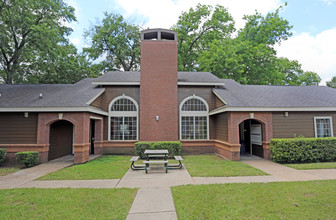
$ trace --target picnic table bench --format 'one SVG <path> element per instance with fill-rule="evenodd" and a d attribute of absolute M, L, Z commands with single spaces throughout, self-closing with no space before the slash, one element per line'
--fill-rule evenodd
<path fill-rule="evenodd" d="M 143 161 L 144 164 L 145 162 L 145 170 L 146 174 L 148 173 L 148 169 L 150 164 L 164 164 L 166 173 L 168 172 L 168 161 L 166 160 L 158 160 L 154 161 Z"/>

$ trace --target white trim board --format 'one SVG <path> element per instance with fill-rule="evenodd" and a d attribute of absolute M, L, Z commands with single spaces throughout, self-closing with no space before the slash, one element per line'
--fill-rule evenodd
<path fill-rule="evenodd" d="M 222 82 L 177 82 L 177 85 L 185 85 L 202 86 L 224 86 L 224 83 Z M 140 81 L 136 82 L 92 82 L 93 85 L 140 85 Z"/>
<path fill-rule="evenodd" d="M 333 125 L 332 118 L 331 116 L 314 116 L 314 129 L 316 139 L 317 137 L 317 132 L 316 119 L 329 119 L 330 125 L 330 130 L 331 136 L 329 137 L 334 137 L 333 129 Z"/>
<path fill-rule="evenodd" d="M 216 109 L 215 109 L 210 112 L 209 111 L 209 115 L 220 114 L 218 113 L 227 112 L 233 112 L 237 111 L 244 112 L 279 112 L 283 111 L 288 112 L 299 111 L 308 112 L 312 111 L 316 112 L 327 111 L 336 111 L 336 107 L 221 107 Z"/>
<path fill-rule="evenodd" d="M 91 107 L 17 107 L 15 108 L 0 108 L 0 112 L 89 112 L 103 115 L 108 116 L 108 113 L 105 111 L 101 110 L 97 108 Z"/>

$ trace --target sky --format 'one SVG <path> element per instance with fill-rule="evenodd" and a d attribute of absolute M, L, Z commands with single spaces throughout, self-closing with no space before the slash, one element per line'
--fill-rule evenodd
<path fill-rule="evenodd" d="M 214 6 L 218 4 L 226 7 L 235 20 L 236 25 L 236 29 L 244 27 L 243 15 L 247 15 L 254 14 L 256 10 L 264 15 L 275 10 L 287 2 L 287 6 L 280 12 L 280 16 L 287 20 L 293 26 L 292 30 L 293 34 L 289 39 L 275 46 L 278 57 L 286 57 L 291 60 L 298 60 L 304 71 L 313 71 L 319 74 L 322 79 L 321 85 L 325 85 L 325 82 L 336 76 L 336 0 L 227 0 L 93 0 L 65 0 L 68 4 L 75 8 L 75 13 L 77 20 L 69 25 L 73 28 L 73 32 L 69 37 L 70 41 L 80 50 L 88 44 L 83 37 L 84 31 L 104 17 L 104 12 L 111 12 L 120 14 L 133 23 L 141 26 L 145 28 L 169 28 L 176 23 L 181 12 L 186 11 L 200 3 Z"/>

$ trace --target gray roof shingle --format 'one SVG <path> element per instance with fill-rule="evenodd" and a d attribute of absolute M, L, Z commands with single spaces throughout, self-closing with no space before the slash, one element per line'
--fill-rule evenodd
<path fill-rule="evenodd" d="M 79 107 L 88 106 L 87 102 L 104 90 L 103 88 L 96 88 L 92 83 L 93 79 L 88 78 L 80 81 L 74 84 L 42 84 L 34 85 L 30 84 L 4 85 L 0 85 L 0 91 L 1 95 L 0 100 L 0 107 L 12 107 L 10 108 L 17 107 Z M 42 93 L 42 98 L 39 97 L 40 93 Z"/>
<path fill-rule="evenodd" d="M 232 80 L 224 80 L 225 86 L 221 88 L 216 88 L 212 90 L 227 102 L 227 107 L 336 107 L 336 90 L 325 86 L 290 86 L 256 85 L 241 85 Z"/>

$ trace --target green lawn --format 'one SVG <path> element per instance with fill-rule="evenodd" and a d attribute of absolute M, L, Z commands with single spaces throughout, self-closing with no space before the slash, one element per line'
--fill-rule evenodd
<path fill-rule="evenodd" d="M 21 170 L 19 167 L 0 167 L 0 176 L 4 176 L 18 171 Z"/>
<path fill-rule="evenodd" d="M 336 169 L 336 162 L 322 162 L 320 163 L 314 163 L 296 164 L 285 164 L 286 166 L 299 170 L 316 169 Z"/>
<path fill-rule="evenodd" d="M 41 180 L 78 180 L 99 179 L 118 179 L 122 178 L 130 167 L 130 161 L 129 163 L 130 156 L 124 156 L 106 155 L 100 157 L 96 159 L 83 164 L 71 166 L 49 174 L 38 179 Z"/>
<path fill-rule="evenodd" d="M 218 156 L 214 155 L 195 155 L 191 156 L 183 156 L 184 159 L 183 163 L 192 177 L 216 177 L 237 176 L 248 176 L 269 175 L 261 171 L 239 161 L 234 161 L 226 160 Z"/>
<path fill-rule="evenodd" d="M 235 184 L 201 185 L 193 186 L 192 185 L 172 187 L 172 191 L 176 209 L 179 220 L 188 219 L 336 219 L 336 180 L 329 180 L 327 181 L 289 182 L 265 183 Z"/>
<path fill-rule="evenodd" d="M 0 190 L 0 211 L 1 219 L 125 219 L 136 195 L 137 189 L 68 189 L 38 189 L 33 188 L 29 189 L 18 189 Z"/>

